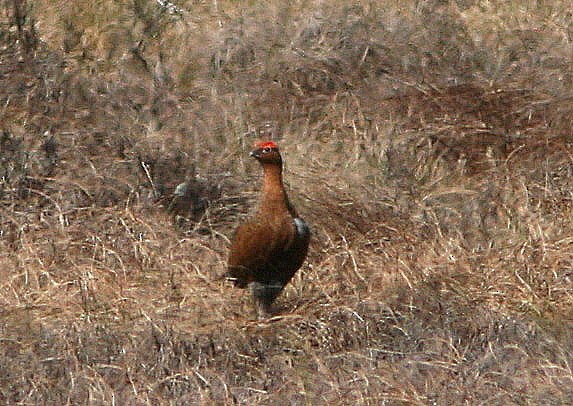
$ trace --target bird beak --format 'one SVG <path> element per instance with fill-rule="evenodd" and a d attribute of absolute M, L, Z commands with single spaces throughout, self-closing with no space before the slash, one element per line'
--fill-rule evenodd
<path fill-rule="evenodd" d="M 252 157 L 256 158 L 257 160 L 260 156 L 260 149 L 256 149 L 256 150 L 251 151 L 249 155 Z"/>

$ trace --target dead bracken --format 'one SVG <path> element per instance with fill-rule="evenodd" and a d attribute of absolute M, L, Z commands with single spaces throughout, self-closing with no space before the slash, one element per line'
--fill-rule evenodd
<path fill-rule="evenodd" d="M 208 2 L 9 0 L 0 5 L 0 404 L 152 404 L 215 404 L 500 405 L 573 404 L 573 344 L 572 169 L 573 87 L 570 1 L 410 1 Z M 223 280 L 234 230 L 255 213 L 261 170 L 248 155 L 254 139 L 267 137 L 279 144 L 285 160 L 283 173 L 290 203 L 313 229 L 308 256 L 273 304 L 276 317 L 254 320 L 249 297 Z"/>

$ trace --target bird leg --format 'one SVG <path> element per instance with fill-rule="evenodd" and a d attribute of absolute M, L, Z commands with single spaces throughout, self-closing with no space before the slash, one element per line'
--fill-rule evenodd
<path fill-rule="evenodd" d="M 251 282 L 250 288 L 257 312 L 258 319 L 264 319 L 268 317 L 272 314 L 271 310 L 271 306 L 275 299 L 281 292 L 284 287 L 284 285 L 278 282 L 271 282 L 267 283 L 257 282 Z"/>

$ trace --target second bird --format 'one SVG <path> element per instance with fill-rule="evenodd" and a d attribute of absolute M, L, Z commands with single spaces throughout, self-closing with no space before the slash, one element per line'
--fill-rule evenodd
<path fill-rule="evenodd" d="M 272 304 L 303 263 L 307 255 L 310 238 L 310 230 L 304 220 L 299 217 L 288 199 L 282 180 L 282 159 L 277 145 L 271 141 L 257 143 L 250 155 L 260 162 L 264 173 L 261 200 L 257 211 L 253 218 L 239 226 L 232 241 L 228 262 L 227 277 L 233 281 L 237 287 L 244 288 L 249 287 L 256 305 L 259 318 L 265 317 L 270 314 Z"/>

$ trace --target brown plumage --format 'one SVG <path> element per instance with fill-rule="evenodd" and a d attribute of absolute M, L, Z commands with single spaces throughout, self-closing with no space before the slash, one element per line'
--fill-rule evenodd
<path fill-rule="evenodd" d="M 264 174 L 261 201 L 257 212 L 253 218 L 238 227 L 233 240 L 228 261 L 227 277 L 234 281 L 236 286 L 241 288 L 250 287 L 260 317 L 267 315 L 273 302 L 303 263 L 307 254 L 310 237 L 310 231 L 306 223 L 299 217 L 288 199 L 282 180 L 282 159 L 277 146 L 273 141 L 258 143 L 250 155 L 261 163 Z"/>

